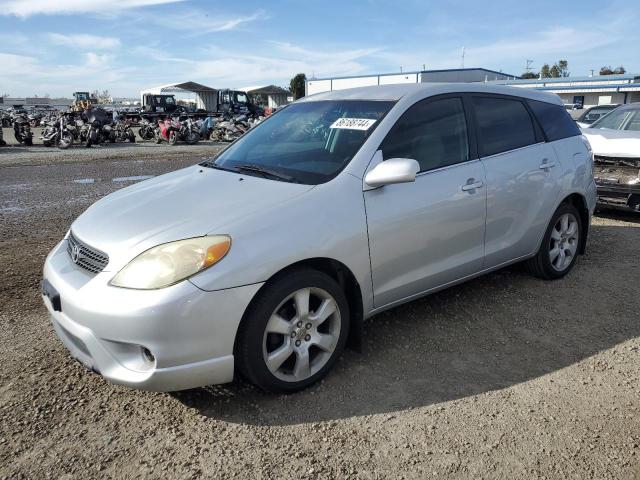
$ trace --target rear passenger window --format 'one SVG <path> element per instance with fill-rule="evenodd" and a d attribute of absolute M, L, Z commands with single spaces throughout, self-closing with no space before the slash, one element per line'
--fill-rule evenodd
<path fill-rule="evenodd" d="M 381 148 L 384 159 L 397 158 L 409 158 L 417 160 L 420 165 L 420 171 L 426 171 L 444 167 L 469 160 L 469 149 L 465 115 L 461 98 L 446 98 L 439 100 L 418 102 L 407 110 L 396 123 L 382 143 Z"/>
<path fill-rule="evenodd" d="M 553 141 L 573 136 L 580 135 L 581 133 L 577 126 L 563 106 L 534 100 L 528 100 L 529 104 L 545 133 L 548 140 Z"/>
<path fill-rule="evenodd" d="M 532 120 L 525 106 L 520 100 L 489 97 L 472 97 L 479 129 L 479 142 L 483 156 L 488 156 L 519 148 L 536 143 L 536 137 Z"/>

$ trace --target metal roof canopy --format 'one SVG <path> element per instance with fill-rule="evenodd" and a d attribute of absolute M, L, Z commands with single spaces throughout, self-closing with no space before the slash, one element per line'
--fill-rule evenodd
<path fill-rule="evenodd" d="M 216 94 L 218 90 L 192 81 L 186 81 L 188 82 L 170 84 L 149 88 L 141 91 L 141 98 L 146 94 L 156 95 L 161 94 L 181 93 L 184 94 L 195 94 L 196 98 L 196 104 L 197 108 L 211 111 L 215 111 L 217 108 L 217 96 Z"/>

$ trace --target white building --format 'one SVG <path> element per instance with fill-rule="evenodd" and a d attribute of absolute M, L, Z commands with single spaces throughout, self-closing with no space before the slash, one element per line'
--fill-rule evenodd
<path fill-rule="evenodd" d="M 623 104 L 635 102 L 640 102 L 640 74 L 624 74 L 620 75 L 605 75 L 577 77 L 534 79 L 500 80 L 490 83 L 507 85 L 524 88 L 533 88 L 558 94 L 565 104 L 574 104 L 582 108 L 587 108 L 598 105 L 609 104 Z"/>
<path fill-rule="evenodd" d="M 376 74 L 360 76 L 354 76 L 323 78 L 318 79 L 314 78 L 307 80 L 305 86 L 305 95 L 311 95 L 328 91 L 367 86 L 409 83 L 427 83 L 440 82 L 449 83 L 453 82 L 458 83 L 483 82 L 515 79 L 519 77 L 501 72 L 480 68 L 462 68 L 461 69 L 427 70 L 387 74 Z"/>

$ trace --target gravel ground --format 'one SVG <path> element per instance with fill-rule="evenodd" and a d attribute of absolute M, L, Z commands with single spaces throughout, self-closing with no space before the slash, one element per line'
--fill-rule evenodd
<path fill-rule="evenodd" d="M 589 252 L 566 279 L 548 283 L 530 277 L 516 266 L 381 314 L 366 325 L 363 353 L 347 351 L 325 382 L 292 396 L 268 396 L 241 382 L 171 394 L 154 394 L 113 386 L 73 361 L 53 333 L 37 290 L 43 259 L 79 213 L 100 197 L 133 181 L 122 178 L 155 175 L 194 163 L 214 148 L 159 148 L 150 154 L 137 147 L 120 156 L 111 154 L 125 148 L 81 150 L 71 161 L 40 152 L 0 153 L 0 351 L 0 478 L 243 478 L 455 478 L 640 479 L 640 297 L 638 293 L 640 246 L 640 218 L 614 212 L 595 217 Z"/>

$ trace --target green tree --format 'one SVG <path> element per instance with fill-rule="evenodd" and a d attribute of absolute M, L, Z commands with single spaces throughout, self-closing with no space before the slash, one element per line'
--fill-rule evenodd
<path fill-rule="evenodd" d="M 557 64 L 556 64 L 558 68 L 560 78 L 561 77 L 567 77 L 569 76 L 568 65 L 568 61 L 566 60 L 559 60 Z"/>
<path fill-rule="evenodd" d="M 521 76 L 522 79 L 534 79 L 538 78 L 539 74 L 535 73 L 536 72 L 526 71 L 528 72 L 524 72 Z"/>
<path fill-rule="evenodd" d="M 540 76 L 543 78 L 549 78 L 551 77 L 550 68 L 549 64 L 544 64 L 541 68 L 540 72 Z"/>
<path fill-rule="evenodd" d="M 305 96 L 305 91 L 306 75 L 303 73 L 299 73 L 293 77 L 290 82 L 290 90 L 293 96 L 296 100 Z"/>
<path fill-rule="evenodd" d="M 604 66 L 600 69 L 599 74 L 602 75 L 610 75 L 614 74 L 614 72 L 611 67 L 612 66 Z"/>
<path fill-rule="evenodd" d="M 626 69 L 622 66 L 618 66 L 614 71 L 613 70 L 614 74 L 624 74 L 626 73 Z"/>

